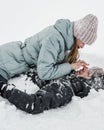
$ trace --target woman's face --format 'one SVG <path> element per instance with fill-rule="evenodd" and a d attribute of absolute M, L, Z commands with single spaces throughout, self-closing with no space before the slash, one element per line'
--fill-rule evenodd
<path fill-rule="evenodd" d="M 82 48 L 86 45 L 78 39 L 76 39 L 76 43 L 78 48 Z"/>

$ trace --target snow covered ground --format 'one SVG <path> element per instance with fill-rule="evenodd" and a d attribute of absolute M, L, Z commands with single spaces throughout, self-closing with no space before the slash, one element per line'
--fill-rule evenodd
<path fill-rule="evenodd" d="M 6 100 L 0 97 L 0 130 L 104 130 L 104 90 L 100 90 L 99 93 L 92 89 L 88 96 L 82 99 L 78 97 L 74 96 L 71 102 L 67 105 L 60 108 L 48 110 L 49 111 L 44 111 L 44 113 L 38 114 L 36 115 L 28 114 L 22 111 L 17 109 L 14 105 L 11 104 Z M 17 87 L 22 90 L 26 89 L 28 93 L 34 92 L 38 90 L 38 87 L 36 86 L 29 80 L 25 83 L 25 81 L 26 77 L 22 75 L 20 76 L 22 77 L 13 79 L 9 82 L 16 84 Z M 95 55 L 89 54 L 82 54 L 82 58 L 86 60 L 88 62 L 90 62 L 91 66 L 95 66 L 104 67 L 104 57 L 100 57 Z"/>
<path fill-rule="evenodd" d="M 103 0 L 85 0 L 87 1 L 81 0 L 43 0 L 5 0 L 0 0 L 0 45 L 12 41 L 23 40 L 28 37 L 40 31 L 40 30 L 48 25 L 53 24 L 58 19 L 63 18 L 67 18 L 73 21 L 83 17 L 89 13 L 93 13 L 98 17 L 99 21 L 98 32 L 98 36 L 97 40 L 93 45 L 89 47 L 85 47 L 82 52 L 87 52 L 86 54 L 84 53 L 81 54 L 81 58 L 90 64 L 90 66 L 98 66 L 104 68 L 104 16 L 102 12 L 104 12 L 104 7 Z M 41 114 L 35 115 L 28 114 L 22 111 L 17 109 L 14 105 L 11 104 L 6 100 L 0 97 L 0 130 L 104 130 L 104 89 L 97 92 L 95 90 L 91 90 L 89 96 L 82 99 L 78 97 L 73 97 L 72 101 L 67 105 L 57 109 L 48 110 Z M 27 78 L 22 75 L 20 76 L 22 77 L 13 79 L 9 82 L 17 84 L 18 88 L 22 90 L 26 89 L 28 93 L 34 92 L 38 90 L 38 87 L 28 80 L 25 85 L 24 79 Z"/>

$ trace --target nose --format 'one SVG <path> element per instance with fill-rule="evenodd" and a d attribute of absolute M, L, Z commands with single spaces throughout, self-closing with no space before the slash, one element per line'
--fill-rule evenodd
<path fill-rule="evenodd" d="M 85 44 L 83 43 L 81 46 L 81 48 L 83 48 Z"/>
<path fill-rule="evenodd" d="M 82 49 L 84 46 L 81 46 Z"/>
<path fill-rule="evenodd" d="M 85 46 L 79 46 L 79 48 L 83 48 Z"/>

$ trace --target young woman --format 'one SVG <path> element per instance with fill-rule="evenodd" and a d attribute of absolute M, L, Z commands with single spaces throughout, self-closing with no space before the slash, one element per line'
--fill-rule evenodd
<path fill-rule="evenodd" d="M 26 39 L 24 43 L 20 42 L 22 41 L 12 42 L 8 43 L 1 46 L 0 47 L 0 81 L 5 83 L 12 77 L 18 74 L 25 72 L 31 68 L 32 67 L 37 68 L 37 72 L 40 79 L 46 80 L 55 79 L 70 73 L 71 71 L 80 68 L 82 65 L 85 69 L 88 64 L 86 62 L 82 61 L 77 61 L 78 55 L 78 48 L 83 48 L 86 44 L 90 45 L 91 44 L 95 41 L 97 33 L 97 26 L 98 22 L 97 17 L 92 14 L 88 14 L 90 15 L 87 15 L 83 18 L 77 21 L 73 22 L 67 19 L 63 19 L 57 20 L 55 24 L 50 26 L 46 28 L 40 32 Z"/>

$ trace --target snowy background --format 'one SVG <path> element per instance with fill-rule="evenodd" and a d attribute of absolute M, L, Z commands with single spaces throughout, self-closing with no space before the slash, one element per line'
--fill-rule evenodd
<path fill-rule="evenodd" d="M 0 45 L 12 41 L 17 41 L 19 40 L 24 41 L 24 39 L 38 32 L 45 27 L 49 25 L 54 24 L 57 19 L 64 18 L 68 18 L 73 21 L 77 20 L 85 16 L 86 14 L 91 13 L 95 14 L 99 20 L 98 33 L 98 37 L 95 43 L 91 46 L 87 46 L 81 50 L 81 58 L 90 64 L 90 66 L 95 66 L 104 67 L 104 14 L 103 16 L 104 9 L 103 0 L 65 0 L 7 0 L 0 0 Z M 45 112 L 41 114 L 35 115 L 28 114 L 19 110 L 13 105 L 12 105 L 6 100 L 0 97 L 0 130 L 104 130 L 104 93 L 103 89 L 98 92 L 92 89 L 88 97 L 82 99 L 78 97 L 73 97 L 72 101 L 67 105 L 57 109 L 53 109 Z M 15 83 L 21 91 L 25 88 L 27 89 L 28 93 L 30 93 L 38 89 L 36 86 L 29 81 L 25 84 L 25 78 L 22 74 L 21 77 L 10 81 L 11 83 Z"/>

